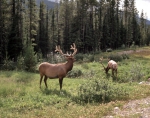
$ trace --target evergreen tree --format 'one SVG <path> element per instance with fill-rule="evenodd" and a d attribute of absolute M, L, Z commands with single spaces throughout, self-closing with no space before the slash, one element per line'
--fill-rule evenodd
<path fill-rule="evenodd" d="M 36 35 L 37 37 L 38 23 L 39 21 L 38 8 L 35 0 L 28 0 L 28 2 L 27 7 L 28 7 L 26 19 L 27 25 L 28 23 L 26 30 L 27 28 L 27 38 L 26 36 L 27 40 L 26 42 L 27 46 L 31 41 L 32 43 L 32 44 L 35 48 L 36 44 L 37 46 L 36 41 L 37 43 L 36 39 L 37 41 Z"/>
<path fill-rule="evenodd" d="M 0 5 L 0 65 L 3 61 L 4 60 L 5 60 L 7 52 L 7 46 L 8 38 L 10 23 L 9 19 L 10 17 L 10 7 L 7 6 L 11 6 L 8 4 L 10 3 L 5 0 L 1 0 Z"/>
<path fill-rule="evenodd" d="M 132 0 L 131 5 L 131 14 L 132 12 L 131 16 L 132 14 L 131 19 L 132 17 L 131 22 L 131 28 L 132 26 L 131 31 L 131 36 L 132 40 L 131 38 L 132 44 L 134 43 L 135 45 L 139 45 L 140 41 L 139 37 L 140 39 L 140 30 L 139 25 L 137 21 L 137 9 L 135 7 L 135 0 Z"/>
<path fill-rule="evenodd" d="M 39 17 L 40 15 L 39 28 L 39 40 L 38 45 L 39 43 L 39 48 L 40 48 L 44 58 L 46 58 L 46 56 L 48 52 L 48 47 L 49 49 L 48 45 L 49 43 L 48 42 L 48 38 L 47 29 L 48 31 L 47 26 L 47 17 L 46 19 L 47 16 L 46 7 L 43 1 L 42 3 L 41 1 L 40 6 L 40 13 Z"/>
<path fill-rule="evenodd" d="M 142 10 L 140 18 L 140 28 L 141 36 L 140 45 L 143 45 L 145 41 L 146 37 L 146 31 L 145 33 L 146 29 L 145 23 L 146 21 L 144 17 L 144 14 L 143 10 Z"/>
<path fill-rule="evenodd" d="M 20 3 L 19 2 L 18 0 L 16 4 L 15 0 L 12 0 L 12 9 L 11 7 L 12 12 L 11 12 L 12 14 L 11 15 L 12 21 L 11 28 L 8 38 L 8 48 L 7 46 L 8 52 L 8 56 L 11 60 L 16 61 L 17 61 L 17 57 L 19 56 L 21 51 L 22 51 L 22 40 L 20 36 L 19 23 L 20 16 L 18 11 L 17 10 Z"/>
<path fill-rule="evenodd" d="M 31 43 L 29 44 L 27 44 L 29 45 L 25 47 L 24 52 L 25 52 L 24 55 L 24 60 L 25 70 L 32 72 L 35 72 L 36 68 L 37 60 L 37 56 L 34 51 L 34 49 Z"/>

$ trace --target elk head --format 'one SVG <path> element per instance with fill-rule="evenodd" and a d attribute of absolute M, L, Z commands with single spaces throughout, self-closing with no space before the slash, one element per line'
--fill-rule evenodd
<path fill-rule="evenodd" d="M 70 49 L 74 51 L 72 54 L 64 54 L 60 48 L 60 46 L 56 46 L 56 48 L 55 52 L 59 52 L 61 54 L 66 57 L 67 61 L 66 63 L 51 64 L 47 62 L 44 62 L 40 64 L 39 68 L 40 76 L 41 76 L 40 81 L 40 86 L 41 88 L 41 83 L 44 75 L 44 80 L 46 88 L 47 88 L 47 78 L 53 79 L 58 78 L 59 78 L 60 90 L 62 89 L 62 85 L 63 79 L 66 75 L 68 72 L 68 71 L 72 70 L 74 60 L 74 56 L 77 52 L 77 49 L 75 44 L 73 42 L 73 46 L 72 44 Z"/>
<path fill-rule="evenodd" d="M 74 61 L 74 56 L 77 52 L 77 49 L 75 43 L 73 43 L 73 46 L 72 44 L 70 49 L 74 51 L 72 54 L 67 54 L 69 53 L 65 54 L 64 54 L 60 48 L 60 46 L 56 46 L 55 52 L 59 52 L 61 54 L 66 57 L 67 61 L 72 60 Z"/>

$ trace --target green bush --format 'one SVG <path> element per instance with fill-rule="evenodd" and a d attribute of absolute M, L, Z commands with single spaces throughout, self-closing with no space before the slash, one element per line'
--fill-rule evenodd
<path fill-rule="evenodd" d="M 37 59 L 37 55 L 34 54 L 34 50 L 32 46 L 33 45 L 31 45 L 27 46 L 27 48 L 25 50 L 24 60 L 25 68 L 27 71 L 34 72 L 36 69 Z"/>
<path fill-rule="evenodd" d="M 24 70 L 25 68 L 24 57 L 20 56 L 19 58 L 18 56 L 17 65 L 17 69 L 20 70 Z"/>
<path fill-rule="evenodd" d="M 129 56 L 127 54 L 123 54 L 121 55 L 123 59 L 129 59 Z"/>
<path fill-rule="evenodd" d="M 117 78 L 119 83 L 124 83 L 131 82 L 131 80 L 130 76 L 128 72 L 126 72 L 122 74 L 118 77 Z"/>
<path fill-rule="evenodd" d="M 78 93 L 80 101 L 80 103 L 86 103 L 101 102 L 99 103 L 103 102 L 107 102 L 115 100 L 125 99 L 128 96 L 129 92 L 128 88 L 125 87 L 108 80 L 102 79 L 96 78 L 98 79 L 93 78 L 91 79 L 90 79 L 86 82 L 85 83 L 80 85 L 79 88 Z"/>
<path fill-rule="evenodd" d="M 76 78 L 82 75 L 83 74 L 81 70 L 77 69 L 72 69 L 74 70 L 69 71 L 67 75 L 67 77 L 72 78 Z"/>
<path fill-rule="evenodd" d="M 2 69 L 5 70 L 12 70 L 16 69 L 16 63 L 13 61 L 7 59 L 5 60 L 4 61 L 4 62 L 2 66 Z"/>
<path fill-rule="evenodd" d="M 122 61 L 122 59 L 123 59 L 121 55 L 115 54 L 111 54 L 107 57 L 111 60 L 118 61 Z"/>
<path fill-rule="evenodd" d="M 76 54 L 76 55 L 75 59 L 76 57 L 76 61 L 81 61 L 82 60 L 83 62 L 84 55 L 80 53 Z"/>
<path fill-rule="evenodd" d="M 94 60 L 94 55 L 88 55 L 89 62 L 93 62 Z"/>
<path fill-rule="evenodd" d="M 139 82 L 141 79 L 142 81 L 142 79 L 144 76 L 144 72 L 142 71 L 143 69 L 142 65 L 139 63 L 133 63 L 131 66 L 130 73 L 131 81 L 135 82 Z"/>

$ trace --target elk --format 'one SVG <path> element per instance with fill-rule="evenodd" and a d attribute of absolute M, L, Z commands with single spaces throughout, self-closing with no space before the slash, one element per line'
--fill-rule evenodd
<path fill-rule="evenodd" d="M 112 74 L 114 77 L 114 71 L 116 73 L 116 77 L 117 75 L 118 64 L 113 60 L 109 60 L 106 68 L 105 66 L 104 66 L 102 62 L 103 58 L 100 58 L 100 62 L 104 68 L 104 69 L 107 75 L 110 68 L 112 70 Z"/>
<path fill-rule="evenodd" d="M 73 46 L 72 44 L 70 49 L 74 51 L 72 54 L 64 54 L 60 48 L 60 46 L 56 46 L 56 48 L 55 52 L 59 52 L 61 54 L 66 57 L 67 62 L 65 63 L 52 64 L 47 62 L 44 62 L 39 65 L 40 81 L 40 89 L 41 87 L 41 83 L 44 75 L 44 81 L 46 88 L 48 88 L 47 85 L 47 78 L 54 79 L 59 78 L 60 91 L 62 88 L 63 78 L 65 77 L 68 72 L 72 70 L 74 61 L 74 56 L 77 52 L 77 49 L 75 43 L 73 43 Z"/>

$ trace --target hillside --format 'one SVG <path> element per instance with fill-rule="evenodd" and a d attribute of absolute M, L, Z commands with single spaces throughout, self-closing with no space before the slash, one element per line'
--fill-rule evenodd
<path fill-rule="evenodd" d="M 53 9 L 57 4 L 57 3 L 47 0 L 37 0 L 37 4 L 40 5 L 40 2 L 43 1 L 45 1 L 43 2 L 47 5 L 48 9 Z"/>
<path fill-rule="evenodd" d="M 149 25 L 150 25 L 150 21 L 148 20 L 146 20 L 146 24 Z"/>

